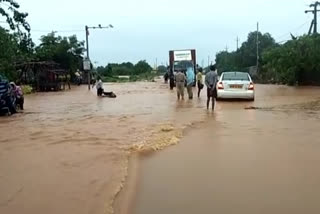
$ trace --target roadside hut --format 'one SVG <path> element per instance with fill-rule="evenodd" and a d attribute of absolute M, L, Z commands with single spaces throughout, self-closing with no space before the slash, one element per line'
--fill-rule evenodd
<path fill-rule="evenodd" d="M 66 84 L 68 84 L 70 90 L 70 78 L 66 70 L 60 68 L 59 64 L 51 61 L 39 61 L 37 62 L 28 62 L 16 65 L 16 68 L 18 72 L 21 83 L 26 84 L 32 85 L 36 91 L 58 91 L 64 89 Z"/>

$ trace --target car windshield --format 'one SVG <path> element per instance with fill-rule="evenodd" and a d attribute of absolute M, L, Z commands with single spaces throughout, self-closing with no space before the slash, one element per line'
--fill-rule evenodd
<path fill-rule="evenodd" d="M 237 72 L 227 72 L 229 73 L 224 73 L 223 75 L 223 79 L 222 79 L 223 81 L 230 80 L 248 81 L 250 81 L 249 76 L 247 73 Z"/>

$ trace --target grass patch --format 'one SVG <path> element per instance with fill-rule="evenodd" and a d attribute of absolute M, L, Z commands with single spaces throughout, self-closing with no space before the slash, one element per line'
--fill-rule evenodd
<path fill-rule="evenodd" d="M 33 88 L 29 85 L 23 85 L 22 87 L 21 85 L 22 92 L 23 90 L 23 94 L 31 94 L 33 92 Z"/>
<path fill-rule="evenodd" d="M 158 76 L 157 74 L 153 73 L 142 73 L 144 74 L 134 75 L 129 76 L 129 78 L 120 78 L 116 76 L 109 76 L 101 77 L 102 81 L 105 82 L 113 82 L 122 83 L 129 82 L 146 81 L 153 81 L 156 76 Z"/>

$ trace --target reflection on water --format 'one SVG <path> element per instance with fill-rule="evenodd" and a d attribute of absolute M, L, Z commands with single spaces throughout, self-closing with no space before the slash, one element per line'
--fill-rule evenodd
<path fill-rule="evenodd" d="M 141 171 L 137 187 L 137 193 L 131 213 L 144 214 L 150 213 L 157 214 L 167 213 L 186 214 L 202 213 L 245 214 L 268 213 L 279 214 L 288 213 L 292 214 L 309 213 L 319 213 L 320 179 L 319 167 L 320 161 L 319 155 L 320 149 L 320 125 L 319 121 L 320 109 L 318 94 L 320 92 L 318 88 L 294 88 L 271 86 L 257 86 L 257 101 L 252 105 L 262 107 L 268 107 L 267 110 L 244 110 L 243 107 L 248 103 L 238 102 L 219 102 L 216 113 L 205 123 L 189 128 L 179 145 L 167 149 L 151 156 L 140 156 Z"/>

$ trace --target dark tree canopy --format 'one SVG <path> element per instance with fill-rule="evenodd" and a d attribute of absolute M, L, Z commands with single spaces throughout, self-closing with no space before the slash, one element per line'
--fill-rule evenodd
<path fill-rule="evenodd" d="M 150 73 L 152 69 L 150 65 L 145 61 L 140 61 L 136 64 L 135 65 L 130 62 L 120 63 L 122 64 L 111 63 L 104 67 L 102 66 L 98 67 L 97 70 L 98 75 L 103 76 L 112 76 L 131 75 L 138 75 L 148 73 Z"/>
<path fill-rule="evenodd" d="M 16 30 L 21 31 L 21 27 L 23 27 L 29 34 L 30 30 L 30 26 L 26 20 L 28 13 L 20 12 L 19 10 L 20 6 L 16 1 L 12 0 L 0 0 L 0 15 L 4 16 L 6 19 L 6 21 L 12 30 Z"/>
<path fill-rule="evenodd" d="M 82 64 L 83 57 L 82 56 L 85 50 L 84 47 L 84 42 L 80 42 L 75 35 L 67 37 L 56 36 L 54 32 L 53 32 L 41 37 L 41 43 L 36 49 L 36 55 L 37 59 L 42 60 L 48 61 L 49 60 L 54 61 L 60 64 L 63 68 L 68 70 L 72 73 L 76 72 L 77 70 L 81 68 Z"/>
<path fill-rule="evenodd" d="M 243 70 L 249 67 L 256 65 L 257 53 L 257 32 L 250 32 L 247 39 L 238 50 L 233 52 L 221 51 L 216 56 L 216 61 L 217 67 L 220 72 L 235 70 Z M 259 40 L 259 58 L 261 63 L 262 53 L 267 50 L 276 46 L 275 41 L 269 33 L 262 34 L 261 32 L 258 32 Z"/>
<path fill-rule="evenodd" d="M 292 85 L 297 84 L 306 85 L 304 84 L 313 85 L 320 85 L 320 35 L 315 35 L 311 36 L 305 36 L 291 40 L 286 43 L 282 45 L 264 52 L 263 57 L 263 68 L 261 72 L 261 75 L 263 79 L 269 82 L 273 82 Z"/>

